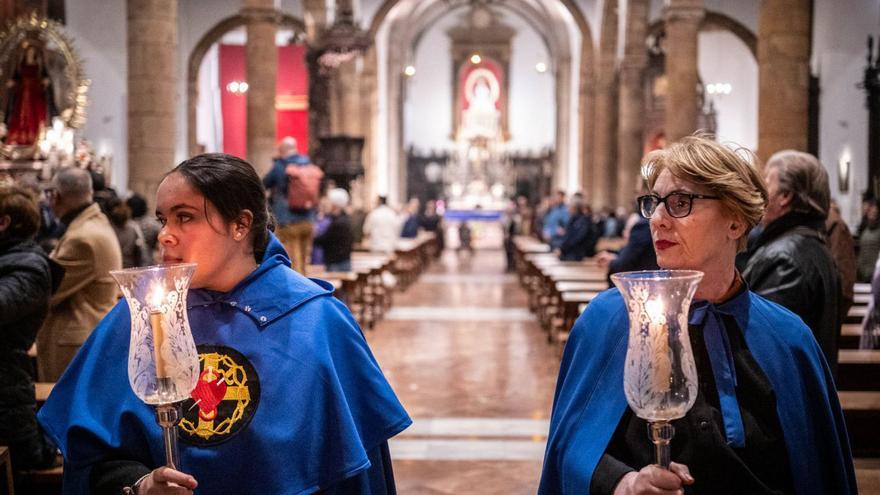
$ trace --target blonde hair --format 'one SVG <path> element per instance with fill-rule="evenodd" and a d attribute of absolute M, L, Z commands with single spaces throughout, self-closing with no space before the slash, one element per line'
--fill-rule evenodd
<path fill-rule="evenodd" d="M 651 189 L 663 170 L 667 170 L 675 177 L 708 188 L 712 194 L 718 196 L 723 206 L 731 215 L 747 224 L 746 232 L 737 242 L 738 252 L 745 249 L 749 231 L 759 223 L 764 213 L 768 197 L 767 190 L 756 166 L 757 160 L 751 152 L 742 148 L 732 149 L 699 133 L 692 136 L 685 137 L 664 149 L 650 152 L 642 160 L 642 174 Z"/>

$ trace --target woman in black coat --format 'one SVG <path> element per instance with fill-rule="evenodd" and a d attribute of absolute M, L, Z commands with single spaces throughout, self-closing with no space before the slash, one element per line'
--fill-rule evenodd
<path fill-rule="evenodd" d="M 48 257 L 33 240 L 40 226 L 40 215 L 36 200 L 24 189 L 14 186 L 0 186 L 0 445 L 9 445 L 14 470 L 45 468 L 54 464 L 57 450 L 44 436 L 35 419 L 36 404 L 32 364 L 27 352 L 34 342 L 38 331 L 47 314 L 50 296 L 58 286 L 63 275 L 63 269 Z"/>

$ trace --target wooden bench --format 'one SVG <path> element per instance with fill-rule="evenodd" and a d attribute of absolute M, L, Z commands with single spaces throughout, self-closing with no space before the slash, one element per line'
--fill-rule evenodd
<path fill-rule="evenodd" d="M 880 391 L 839 391 L 838 395 L 846 423 L 853 455 L 859 457 L 880 457 L 880 412 Z"/>
<path fill-rule="evenodd" d="M 35 392 L 37 405 L 39 406 L 46 402 L 54 387 L 56 383 L 52 382 L 35 382 Z"/>
<path fill-rule="evenodd" d="M 841 328 L 841 333 L 839 337 L 838 345 L 839 349 L 858 349 L 862 332 L 862 328 L 860 323 L 850 323 L 848 324 L 843 324 Z M 878 383 L 878 388 L 880 388 L 880 383 Z"/>
<path fill-rule="evenodd" d="M 855 391 L 871 391 L 880 389 L 880 350 L 864 350 L 842 349 L 838 353 L 838 371 L 837 386 L 838 390 Z"/>
<path fill-rule="evenodd" d="M 14 481 L 10 453 L 8 447 L 4 446 L 0 446 L 0 467 L 4 468 L 5 476 L 6 494 L 10 495 L 14 495 Z"/>
<path fill-rule="evenodd" d="M 861 323 L 867 313 L 867 305 L 854 304 L 849 310 L 847 315 L 844 320 L 844 323 Z"/>

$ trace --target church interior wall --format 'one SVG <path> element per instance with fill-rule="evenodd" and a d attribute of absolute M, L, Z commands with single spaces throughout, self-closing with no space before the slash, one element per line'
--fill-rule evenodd
<path fill-rule="evenodd" d="M 81 135 L 91 140 L 97 152 L 110 154 L 112 158 L 111 184 L 120 191 L 125 191 L 128 181 L 127 150 L 127 55 L 126 2 L 107 2 L 103 0 L 77 0 L 77 8 L 67 8 L 65 30 L 70 36 L 83 62 L 86 76 L 91 80 L 85 126 L 81 131 Z"/>
<path fill-rule="evenodd" d="M 758 138 L 758 69 L 757 62 L 747 46 L 730 31 L 712 30 L 699 33 L 698 65 L 700 77 L 704 85 L 729 85 L 729 94 L 722 87 L 720 92 L 713 95 L 707 94 L 705 98 L 712 100 L 717 114 L 716 136 L 719 141 L 733 143 L 753 150 L 757 148 Z"/>
<path fill-rule="evenodd" d="M 812 72 L 819 77 L 820 97 L 819 158 L 829 171 L 832 197 L 838 200 L 844 218 L 852 228 L 860 219 L 860 196 L 867 188 L 867 138 L 868 128 L 866 102 L 866 93 L 856 85 L 863 79 L 867 53 L 866 40 L 869 35 L 875 36 L 875 58 L 877 53 L 876 38 L 880 33 L 880 0 L 846 0 L 846 9 L 836 2 L 814 2 L 814 12 Z M 839 172 L 841 162 L 850 161 L 850 180 L 847 193 L 840 190 Z"/>
<path fill-rule="evenodd" d="M 512 42 L 509 81 L 509 126 L 511 138 L 506 147 L 509 151 L 526 152 L 537 152 L 544 148 L 554 147 L 556 120 L 553 67 L 545 43 L 529 24 L 516 15 L 503 15 L 503 22 L 517 30 Z M 445 15 L 423 35 L 414 52 L 413 65 L 416 69 L 415 76 L 407 80 L 404 125 L 404 146 L 413 146 L 424 151 L 452 147 L 452 100 L 453 88 L 450 43 L 446 30 L 458 23 L 463 11 L 457 10 Z M 547 72 L 539 73 L 535 67 L 540 61 L 548 66 Z"/>
<path fill-rule="evenodd" d="M 819 157 L 829 170 L 833 196 L 840 202 L 845 219 L 852 224 L 859 216 L 859 196 L 867 187 L 867 115 L 864 92 L 855 86 L 862 80 L 866 54 L 865 43 L 868 34 L 880 34 L 880 0 L 847 0 L 845 9 L 836 2 L 814 2 L 812 71 L 820 79 Z M 97 151 L 113 154 L 111 184 L 123 191 L 127 184 L 127 43 L 125 3 L 94 0 L 77 0 L 76 8 L 68 8 L 66 28 L 81 53 L 88 77 L 92 80 L 87 121 L 81 135 L 92 140 Z M 700 70 L 704 80 L 725 80 L 734 86 L 731 95 L 718 100 L 719 133 L 723 139 L 754 147 L 756 126 L 749 127 L 745 119 L 730 122 L 731 108 L 754 108 L 748 86 L 735 82 L 735 78 L 751 79 L 753 61 L 739 44 L 719 51 L 725 56 L 711 55 L 720 46 L 732 43 L 729 33 L 714 32 L 701 34 Z M 190 53 L 198 41 L 217 22 L 239 12 L 241 0 L 187 0 L 178 2 L 178 100 L 176 160 L 186 157 L 185 71 Z M 444 133 L 415 131 L 407 136 L 407 142 L 428 148 L 435 147 L 450 129 L 450 91 L 445 89 L 424 100 L 444 110 L 431 119 L 418 119 L 421 126 L 429 123 Z M 511 83 L 511 128 L 513 139 L 518 139 L 524 126 L 532 139 L 553 125 L 535 124 L 533 117 L 541 113 L 517 108 L 521 103 L 536 108 L 531 101 L 515 96 L 519 83 L 515 76 Z M 707 9 L 726 14 L 757 33 L 758 1 L 732 2 L 721 0 L 705 0 Z M 410 89 L 412 97 L 429 91 L 421 86 L 427 81 L 449 88 L 451 71 L 433 66 L 420 67 Z M 602 0 L 573 0 L 590 23 L 594 46 Z M 385 0 L 362 0 L 356 3 L 357 17 L 367 26 Z M 302 18 L 301 0 L 282 0 L 277 5 L 285 12 Z M 840 192 L 840 161 L 850 162 L 848 191 Z M 572 52 L 571 56 L 573 72 L 569 88 L 575 96 L 578 90 L 576 79 L 580 54 Z M 536 33 L 525 30 L 514 40 L 515 44 L 538 40 Z M 651 17 L 655 20 L 661 17 L 663 0 L 652 0 Z M 394 151 L 385 149 L 377 140 L 374 150 L 375 159 Z M 531 92 L 541 84 L 534 80 L 521 85 Z M 530 115 L 528 125 L 521 126 L 518 115 Z M 573 128 L 572 149 L 577 149 L 579 138 Z M 383 58 L 385 42 L 379 41 L 379 59 Z M 570 36 L 572 48 L 576 51 L 580 44 Z M 574 107 L 577 116 L 577 97 L 567 102 Z M 518 62 L 514 59 L 511 68 L 516 75 Z M 556 119 L 545 114 L 543 118 L 552 124 Z M 625 5 L 621 5 L 621 17 L 625 20 Z M 725 64 L 724 59 L 739 61 L 734 64 Z M 422 42 L 429 46 L 431 33 Z M 525 49 L 516 46 L 514 56 Z M 539 75 L 529 68 L 533 80 Z M 442 77 L 432 77 L 436 70 Z M 435 60 L 433 64 L 448 63 Z M 578 30 L 572 23 L 570 30 Z"/>
<path fill-rule="evenodd" d="M 186 0 L 178 3 L 178 70 L 177 93 L 178 102 L 176 118 L 176 125 L 175 162 L 179 162 L 186 158 L 188 154 L 187 132 L 186 77 L 190 54 L 201 39 L 211 28 L 224 19 L 238 13 L 242 4 L 241 0 Z"/>

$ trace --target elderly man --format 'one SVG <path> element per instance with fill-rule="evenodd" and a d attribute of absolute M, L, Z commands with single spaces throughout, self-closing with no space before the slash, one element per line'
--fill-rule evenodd
<path fill-rule="evenodd" d="M 769 196 L 766 212 L 762 221 L 764 229 L 756 241 L 755 249 L 746 266 L 743 275 L 751 290 L 787 308 L 802 318 L 812 331 L 834 373 L 836 369 L 838 341 L 840 331 L 842 294 L 839 275 L 825 239 L 824 224 L 829 211 L 830 195 L 827 172 L 814 156 L 802 152 L 787 150 L 772 155 L 765 167 L 765 179 Z"/>
<path fill-rule="evenodd" d="M 41 381 L 57 381 L 81 346 L 96 325 L 116 303 L 118 298 L 117 287 L 108 272 L 122 268 L 120 246 L 112 227 L 93 199 L 92 178 L 86 170 L 68 166 L 57 173 L 52 182 L 50 205 L 53 212 L 67 228 L 50 257 L 66 270 L 60 286 L 50 301 L 50 311 L 37 337 L 39 377 Z"/>

